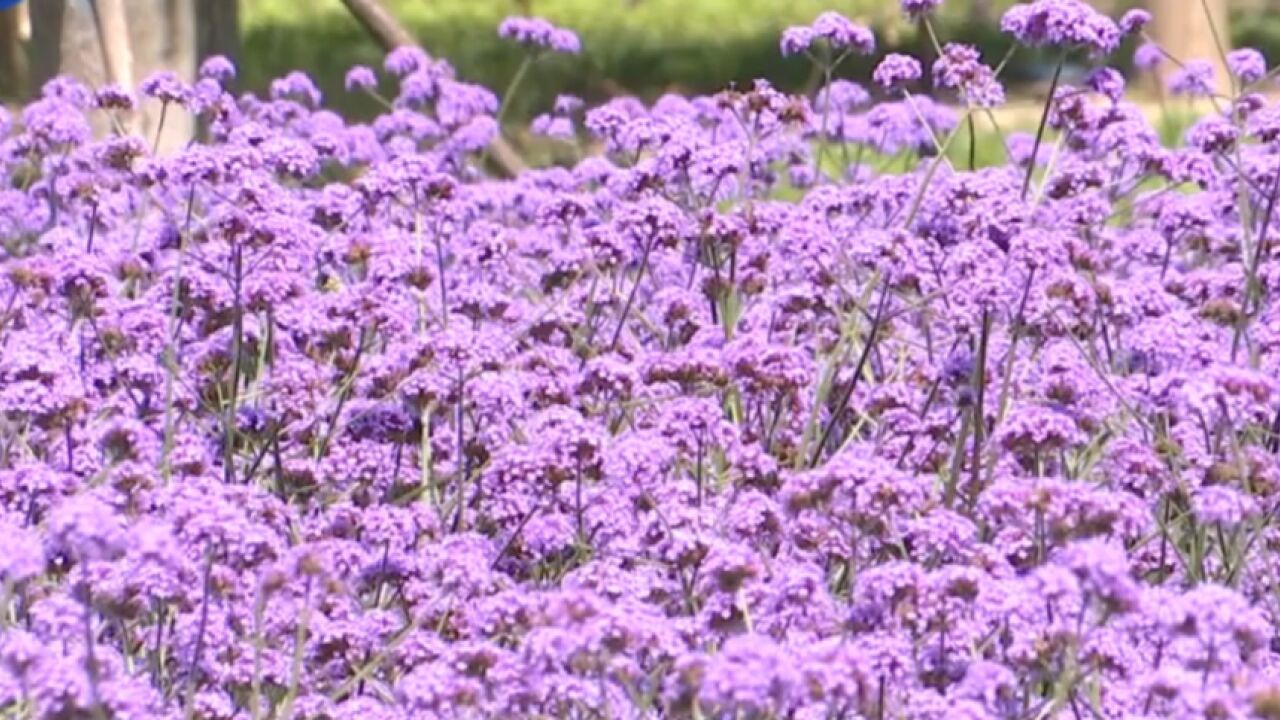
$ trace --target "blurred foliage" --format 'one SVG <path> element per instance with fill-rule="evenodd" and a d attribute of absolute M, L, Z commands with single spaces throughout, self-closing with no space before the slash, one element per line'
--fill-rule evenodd
<path fill-rule="evenodd" d="M 506 86 L 521 58 L 518 50 L 496 37 L 496 27 L 504 16 L 531 12 L 577 31 L 585 48 L 579 57 L 548 57 L 541 60 L 512 108 L 516 116 L 527 116 L 547 108 L 557 93 L 573 93 L 593 100 L 624 93 L 650 99 L 668 91 L 704 93 L 763 77 L 786 89 L 801 89 L 815 81 L 807 59 L 780 57 L 777 38 L 784 27 L 808 23 L 822 10 L 833 9 L 876 28 L 881 47 L 928 54 L 927 39 L 902 17 L 896 2 L 881 0 L 534 0 L 527 5 L 513 0 L 387 0 L 391 10 L 433 55 L 449 59 L 462 77 L 498 90 Z M 362 115 L 374 109 L 357 98 L 343 97 L 342 76 L 353 63 L 378 65 L 382 54 L 338 0 L 308 0 L 306 13 L 295 0 L 243 0 L 244 81 L 249 89 L 262 89 L 271 78 L 300 67 L 315 76 L 335 106 Z M 996 60 L 1008 46 L 992 23 L 1009 0 L 951 2 L 939 23 L 944 39 L 964 39 L 984 47 Z M 842 74 L 866 78 L 873 60 L 854 58 L 842 65 Z"/>
<path fill-rule="evenodd" d="M 777 37 L 786 26 L 809 23 L 822 10 L 832 9 L 876 28 L 881 53 L 897 50 L 929 58 L 933 52 L 926 35 L 902 16 L 897 0 L 383 0 L 431 54 L 450 60 L 462 78 L 501 92 L 522 60 L 519 50 L 496 36 L 497 23 L 510 14 L 536 14 L 577 31 L 585 51 L 577 57 L 554 56 L 541 59 L 514 100 L 511 119 L 525 118 L 549 108 L 557 93 L 577 94 L 593 102 L 622 93 L 650 100 L 665 92 L 708 93 L 763 77 L 786 90 L 812 89 L 817 79 L 807 59 L 780 57 Z M 302 68 L 316 78 L 332 106 L 356 117 L 370 116 L 377 108 L 369 99 L 343 92 L 343 74 L 354 64 L 380 65 L 382 51 L 337 0 L 241 0 L 244 40 L 241 78 L 246 89 L 263 90 L 272 78 Z M 936 25 L 943 42 L 960 41 L 977 44 L 991 63 L 999 62 L 1011 44 L 997 29 L 999 15 L 1014 0 L 948 0 Z M 1280 16 L 1251 12 L 1232 23 L 1235 44 L 1257 46 L 1274 61 L 1280 58 Z M 1052 59 L 1022 50 L 1006 69 L 1004 79 L 1035 97 L 1052 71 Z M 851 58 L 841 67 L 841 74 L 865 81 L 875 59 Z M 1123 68 L 1128 64 L 1132 47 L 1123 48 L 1111 61 Z M 1132 5 L 1134 0 L 1114 0 L 1114 13 Z M 1067 70 L 1074 83 L 1085 69 L 1078 65 Z"/>

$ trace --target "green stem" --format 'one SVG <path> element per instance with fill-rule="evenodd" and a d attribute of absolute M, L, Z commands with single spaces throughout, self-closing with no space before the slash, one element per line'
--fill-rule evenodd
<path fill-rule="evenodd" d="M 262 593 L 262 589 L 259 589 L 259 595 L 256 600 L 254 609 L 253 662 L 253 676 L 251 682 L 251 692 L 249 700 L 251 720 L 260 720 L 261 716 L 262 682 L 262 656 L 264 648 L 264 639 L 262 631 L 262 627 L 267 599 Z"/>
<path fill-rule="evenodd" d="M 817 444 L 814 449 L 809 462 L 809 467 L 816 467 L 840 417 L 842 416 L 850 401 L 877 339 L 878 332 L 881 328 L 890 292 L 889 281 L 885 279 L 877 309 L 852 377 L 848 385 L 828 420 Z"/>
<path fill-rule="evenodd" d="M 1060 55 L 1054 71 L 1045 104 L 1043 109 L 1023 185 L 1021 192 L 1021 199 L 1025 201 L 1028 192 L 1030 188 L 1036 165 L 1036 160 L 1045 135 L 1049 114 L 1061 77 L 1066 58 L 1065 52 Z"/>
<path fill-rule="evenodd" d="M 171 476 L 171 467 L 170 458 L 175 442 L 174 396 L 178 363 L 177 349 L 182 281 L 186 247 L 186 240 L 192 216 L 195 186 L 189 189 L 186 214 L 186 222 L 187 226 L 179 236 L 178 242 L 176 266 L 174 275 L 164 357 L 164 362 L 166 373 L 163 442 L 159 469 L 163 483 L 167 484 Z"/>
<path fill-rule="evenodd" d="M 285 696 L 281 703 L 280 718 L 290 718 L 292 706 L 298 694 L 305 655 L 305 650 L 311 612 L 311 597 L 312 579 L 308 577 L 305 584 L 302 608 L 295 637 L 295 644 L 291 670 L 290 682 Z"/>
<path fill-rule="evenodd" d="M 242 294 L 243 280 L 243 245 L 237 241 L 233 253 L 233 294 L 234 298 L 232 336 L 232 371 L 229 392 L 229 402 L 227 407 L 224 431 L 224 482 L 229 485 L 235 483 L 235 442 L 238 435 L 236 426 L 242 368 L 244 314 Z"/>
<path fill-rule="evenodd" d="M 158 153 L 159 144 L 164 126 L 166 121 L 169 107 L 169 103 L 166 101 L 161 104 L 161 110 L 155 134 L 152 145 L 152 154 L 154 155 Z"/>
<path fill-rule="evenodd" d="M 973 116 L 969 115 L 966 122 L 968 130 L 969 147 L 968 150 L 968 163 L 969 171 L 972 172 L 976 170 L 976 134 Z"/>
<path fill-rule="evenodd" d="M 631 310 L 648 266 L 651 252 L 657 241 L 656 238 L 651 238 L 644 248 L 636 278 L 629 293 L 608 348 L 610 353 L 615 350 L 625 327 L 626 321 Z"/>
<path fill-rule="evenodd" d="M 535 55 L 526 55 L 503 94 L 495 119 L 501 133 L 502 125 L 511 104 L 511 99 L 516 93 L 522 84 L 536 59 Z"/>
<path fill-rule="evenodd" d="M 929 166 L 919 188 L 917 190 L 904 225 L 908 227 L 912 224 L 922 206 L 925 194 L 933 178 L 941 164 L 946 161 L 947 152 L 963 124 L 962 122 L 948 134 L 941 151 Z M 971 111 L 966 111 L 965 120 Z"/>
<path fill-rule="evenodd" d="M 1216 22 L 1206 0 L 1200 0 L 1200 4 L 1207 21 L 1208 26 L 1212 34 L 1215 46 L 1219 56 L 1219 59 L 1225 67 L 1228 64 L 1227 53 L 1223 40 Z M 1237 92 L 1235 74 L 1228 73 L 1233 95 Z"/>
<path fill-rule="evenodd" d="M 975 396 L 973 429 L 974 437 L 971 460 L 971 482 L 973 486 L 970 492 L 977 493 L 980 486 L 983 443 L 984 445 L 986 427 L 984 406 L 986 379 L 986 362 L 992 322 L 990 310 L 984 308 L 974 371 L 974 386 Z"/>

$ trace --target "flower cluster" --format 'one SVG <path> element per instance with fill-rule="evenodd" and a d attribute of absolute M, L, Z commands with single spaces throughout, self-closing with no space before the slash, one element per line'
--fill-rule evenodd
<path fill-rule="evenodd" d="M 498 31 L 500 37 L 511 40 L 525 47 L 536 50 L 546 50 L 559 53 L 576 54 L 582 50 L 578 35 L 571 30 L 557 27 L 542 18 L 520 17 L 509 17 L 500 24 Z"/>
<path fill-rule="evenodd" d="M 869 55 L 875 52 L 876 44 L 874 35 L 869 28 L 856 24 L 840 14 L 831 11 L 820 14 L 810 26 L 797 26 L 786 29 L 782 35 L 780 45 L 782 55 L 794 55 L 809 52 L 814 45 L 824 41 L 831 50 L 837 53 L 852 53 L 862 55 Z"/>
<path fill-rule="evenodd" d="M 1280 178 L 1280 111 L 1265 96 L 1237 96 L 1171 148 L 1123 94 L 1123 76 L 1102 68 L 1048 98 L 1045 138 L 1008 136 L 1009 164 L 973 169 L 938 151 L 1002 93 L 998 74 L 965 45 L 946 45 L 931 71 L 966 102 L 954 106 L 906 93 L 880 103 L 853 81 L 834 79 L 810 99 L 760 83 L 707 97 L 618 98 L 591 108 L 566 95 L 534 123 L 570 160 L 500 176 L 492 168 L 500 99 L 414 47 L 348 73 L 351 92 L 389 91 L 385 112 L 367 123 L 343 120 L 302 73 L 279 79 L 264 98 L 227 92 L 235 67 L 212 60 L 193 84 L 162 74 L 133 89 L 90 89 L 62 78 L 0 126 L 0 563 L 0 709 L 6 717 L 363 720 L 426 718 L 1277 718 L 1280 706 L 1280 303 L 1280 219 L 1271 212 Z M 1005 24 L 1023 43 L 1104 52 L 1143 18 L 1117 25 L 1075 0 L 1040 0 L 1011 10 Z M 130 109 L 136 97 L 152 97 L 198 115 L 208 134 L 167 156 L 127 134 L 91 139 L 95 115 Z M 833 13 L 784 37 L 786 51 L 872 52 L 870 32 Z M 572 51 L 577 39 L 541 21 L 511 19 L 500 32 L 533 50 Z M 874 79 L 895 91 L 923 75 L 919 61 L 890 55 Z M 1266 72 L 1253 53 L 1230 61 L 1243 84 Z M 902 2 L 922 22 L 939 2 Z"/>
<path fill-rule="evenodd" d="M 1033 0 L 1033 2 L 1015 5 L 1006 12 L 1001 21 L 1001 28 L 1022 44 L 1031 47 L 1083 48 L 1095 54 L 1106 54 L 1116 50 L 1124 33 L 1121 26 L 1083 0 Z M 1130 15 L 1125 18 L 1125 27 L 1133 31 L 1146 24 L 1140 15 Z"/>

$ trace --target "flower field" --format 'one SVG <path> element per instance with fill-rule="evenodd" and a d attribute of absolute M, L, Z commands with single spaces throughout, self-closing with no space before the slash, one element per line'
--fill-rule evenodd
<path fill-rule="evenodd" d="M 193 84 L 162 72 L 132 89 L 55 80 L 31 103 L 0 120 L 0 507 L 0 718 L 217 720 L 471 718 L 774 720 L 1280 719 L 1280 250 L 1280 108 L 1266 97 L 1274 76 L 1256 50 L 1224 51 L 1229 87 L 1204 59 L 1169 57 L 1149 41 L 1138 49 L 1137 67 L 1175 66 L 1170 91 L 1215 106 L 1167 148 L 1107 64 L 1126 37 L 1143 42 L 1144 12 L 1109 19 L 1078 0 L 1037 0 L 1010 8 L 1001 28 L 1022 47 L 1092 62 L 1078 87 L 1055 79 L 1037 132 L 992 136 L 1009 163 L 979 169 L 948 151 L 1005 100 L 1003 59 L 939 38 L 930 21 L 942 0 L 901 0 L 901 12 L 935 37 L 934 60 L 879 53 L 873 32 L 830 11 L 781 34 L 779 55 L 809 59 L 826 82 L 813 97 L 787 96 L 762 82 L 706 97 L 620 98 L 593 107 L 564 95 L 530 124 L 564 162 L 514 170 L 492 156 L 510 98 L 546 56 L 581 52 L 578 35 L 539 19 L 509 17 L 496 32 L 527 55 L 504 97 L 459 78 L 447 62 L 408 46 L 347 74 L 346 88 L 386 107 L 371 123 L 344 121 L 304 73 L 277 79 L 265 97 L 231 95 L 234 66 L 214 57 Z M 199 115 L 206 136 L 168 154 L 121 130 L 139 102 Z M 832 77 L 853 56 L 876 61 L 865 85 Z"/>

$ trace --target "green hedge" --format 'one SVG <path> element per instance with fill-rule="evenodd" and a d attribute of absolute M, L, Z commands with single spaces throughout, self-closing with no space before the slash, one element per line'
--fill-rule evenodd
<path fill-rule="evenodd" d="M 894 49 L 929 55 L 925 37 L 901 17 L 897 0 L 528 0 L 533 13 L 579 32 L 585 51 L 577 57 L 548 57 L 541 60 L 516 98 L 510 118 L 528 117 L 549 107 L 556 93 L 573 93 L 593 101 L 623 92 L 649 99 L 668 91 L 707 93 L 762 77 L 792 91 L 814 80 L 807 59 L 780 57 L 777 40 L 783 27 L 810 22 L 821 10 L 832 9 L 875 27 L 883 50 Z M 315 76 L 332 105 L 354 116 L 366 116 L 377 110 L 369 100 L 344 94 L 341 80 L 352 64 L 379 65 L 382 53 L 338 0 L 306 0 L 305 5 L 297 0 L 242 0 L 244 43 L 241 78 L 246 89 L 262 90 L 273 77 L 301 68 Z M 507 15 L 524 13 L 519 0 L 386 0 L 392 11 L 433 55 L 449 59 L 462 77 L 501 92 L 522 59 L 518 50 L 496 36 L 496 26 Z M 999 33 L 994 21 L 1011 0 L 986 0 L 987 16 L 974 11 L 975 0 L 949 0 L 938 23 L 943 39 L 976 43 L 993 63 L 1009 48 L 1009 41 Z M 1242 18 L 1233 24 L 1236 44 L 1257 46 L 1274 59 L 1280 51 L 1280 19 Z M 1006 71 L 1005 79 L 1013 84 L 1042 79 L 1051 73 L 1048 60 L 1022 52 Z M 872 60 L 859 58 L 844 64 L 843 74 L 863 79 L 869 75 Z M 1131 54 L 1126 47 L 1114 60 L 1123 67 Z"/>
<path fill-rule="evenodd" d="M 789 90 L 804 86 L 811 78 L 807 60 L 779 56 L 778 35 L 787 26 L 809 22 L 822 10 L 833 9 L 876 27 L 882 46 L 921 50 L 922 37 L 902 20 L 894 0 L 535 0 L 533 12 L 577 31 L 583 40 L 584 54 L 576 57 L 549 57 L 540 62 L 513 106 L 514 116 L 527 116 L 548 106 L 557 92 L 575 93 L 593 100 L 623 92 L 651 98 L 667 91 L 710 92 L 762 76 Z M 296 0 L 243 0 L 244 57 L 242 78 L 249 89 L 262 89 L 272 77 L 302 67 L 316 77 L 334 105 L 359 115 L 373 110 L 360 100 L 344 96 L 341 85 L 345 70 L 355 63 L 378 64 L 382 54 L 337 0 L 309 0 L 307 13 L 299 12 Z M 506 86 L 520 60 L 519 51 L 495 36 L 501 18 L 522 11 L 513 0 L 391 0 L 389 7 L 432 54 L 449 59 L 463 77 L 498 90 Z M 1007 45 L 989 25 L 972 24 L 961 3 L 951 2 L 952 14 L 942 19 L 945 35 L 976 40 L 997 54 Z M 844 73 L 865 78 L 871 67 L 868 60 L 846 62 Z"/>

